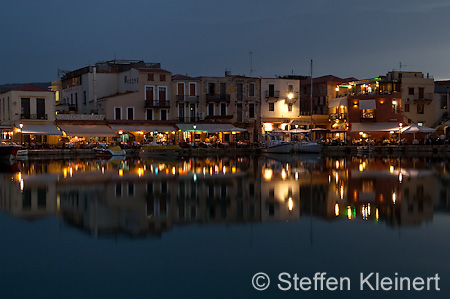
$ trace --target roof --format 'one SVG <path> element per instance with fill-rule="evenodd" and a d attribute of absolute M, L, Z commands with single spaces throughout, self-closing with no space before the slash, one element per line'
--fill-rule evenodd
<path fill-rule="evenodd" d="M 33 91 L 49 92 L 49 90 L 32 84 L 26 84 L 19 87 L 12 89 L 14 91 Z"/>
<path fill-rule="evenodd" d="M 333 75 L 326 75 L 324 76 L 313 78 L 313 84 L 317 83 L 336 82 L 342 83 L 347 82 L 354 81 L 358 79 L 352 77 L 343 79 L 344 78 L 340 78 Z M 302 85 L 311 83 L 309 77 L 308 79 L 302 80 L 301 83 Z"/>
<path fill-rule="evenodd" d="M 172 73 L 168 71 L 160 68 L 141 68 L 137 69 L 141 72 L 154 73 L 165 73 L 169 74 Z"/>
<path fill-rule="evenodd" d="M 172 76 L 172 80 L 188 80 L 192 81 L 193 80 L 200 81 L 200 78 L 198 77 L 192 77 L 185 75 L 177 74 Z"/>

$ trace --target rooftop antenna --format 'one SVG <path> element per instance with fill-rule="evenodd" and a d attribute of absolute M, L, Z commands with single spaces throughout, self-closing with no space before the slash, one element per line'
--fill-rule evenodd
<path fill-rule="evenodd" d="M 402 67 L 404 67 L 408 65 L 402 64 L 402 62 L 399 63 L 399 67 L 400 73 L 402 71 Z"/>
<path fill-rule="evenodd" d="M 251 51 L 249 51 L 250 61 L 250 77 L 252 77 L 253 72 L 257 70 L 253 69 L 253 61 L 252 56 L 253 58 L 253 52 Z"/>

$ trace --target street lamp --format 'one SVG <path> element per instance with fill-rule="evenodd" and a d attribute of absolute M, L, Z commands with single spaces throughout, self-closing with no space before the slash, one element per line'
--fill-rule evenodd
<path fill-rule="evenodd" d="M 399 138 L 400 144 L 402 144 L 401 137 L 401 132 L 403 124 L 401 123 L 399 123 Z"/>
<path fill-rule="evenodd" d="M 19 125 L 21 133 L 21 145 L 23 145 L 23 130 L 22 132 L 23 127 L 23 123 L 20 123 Z"/>
<path fill-rule="evenodd" d="M 195 144 L 195 131 L 197 127 L 194 123 L 193 127 L 194 131 L 193 136 L 193 141 L 192 139 L 194 146 Z"/>

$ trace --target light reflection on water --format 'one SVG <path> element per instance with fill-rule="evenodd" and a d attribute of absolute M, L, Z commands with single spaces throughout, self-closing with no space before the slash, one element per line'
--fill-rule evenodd
<path fill-rule="evenodd" d="M 318 156 L 274 156 L 213 157 L 189 158 L 175 161 L 147 160 L 117 160 L 109 161 L 91 160 L 55 161 L 41 160 L 19 161 L 17 170 L 0 174 L 1 207 L 0 222 L 10 232 L 1 238 L 13 258 L 6 262 L 2 276 L 15 267 L 17 243 L 27 242 L 41 250 L 32 256 L 54 266 L 52 272 L 43 271 L 44 276 L 53 277 L 55 270 L 70 275 L 50 261 L 55 244 L 63 258 L 72 255 L 83 261 L 87 271 L 102 271 L 85 263 L 95 257 L 106 272 L 112 262 L 129 264 L 136 273 L 145 273 L 154 278 L 171 270 L 183 275 L 182 286 L 195 284 L 193 278 L 198 276 L 208 280 L 211 273 L 221 269 L 222 282 L 210 282 L 209 288 L 223 287 L 224 283 L 236 285 L 223 295 L 228 297 L 238 290 L 247 296 L 255 295 L 249 282 L 252 274 L 263 270 L 275 275 L 282 271 L 316 271 L 341 272 L 347 267 L 346 275 L 356 275 L 368 266 L 396 271 L 395 265 L 421 276 L 439 270 L 450 279 L 449 268 L 435 261 L 436 256 L 444 259 L 442 247 L 449 249 L 449 242 L 440 235 L 449 232 L 449 161 L 411 158 L 377 157 L 322 158 Z M 183 297 L 183 292 L 173 291 L 166 293 L 169 283 L 160 277 L 156 294 Z M 353 251 L 350 259 L 358 259 L 366 265 L 356 263 L 349 267 L 344 254 Z M 149 248 L 160 258 L 144 261 Z M 115 289 L 101 284 L 89 286 L 91 291 L 101 288 Z M 28 276 L 31 272 L 22 268 L 17 274 Z M 373 257 L 373 250 L 386 253 L 381 257 Z M 328 258 L 331 252 L 340 256 L 339 260 Z M 310 264 L 299 252 L 309 253 Z M 78 236 L 76 232 L 86 232 L 92 237 Z M 130 278 L 123 278 L 118 284 L 129 283 Z M 398 258 L 394 261 L 388 257 L 390 252 Z M 144 264 L 153 269 L 148 274 Z M 75 240 L 75 247 L 66 245 Z M 53 235 L 58 241 L 47 239 Z M 114 246 L 106 240 L 115 240 Z M 78 266 L 71 263 L 77 272 Z"/>

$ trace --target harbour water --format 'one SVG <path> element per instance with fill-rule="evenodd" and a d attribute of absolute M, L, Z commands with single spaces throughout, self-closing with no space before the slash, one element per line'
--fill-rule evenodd
<path fill-rule="evenodd" d="M 174 160 L 130 159 L 120 160 L 28 160 L 0 168 L 0 298 L 11 298 L 283 298 L 448 298 L 450 294 L 450 263 L 448 259 L 450 246 L 450 158 L 401 158 L 397 156 L 371 157 L 325 157 L 314 155 L 279 155 L 245 156 L 229 156 L 187 157 Z M 431 277 L 439 274 L 439 291 L 433 283 L 430 290 L 370 290 L 369 284 L 360 289 L 360 277 L 374 272 L 383 277 Z M 351 281 L 350 290 L 314 289 L 314 281 L 310 290 L 280 290 L 289 284 L 279 281 L 279 273 L 312 278 L 318 273 L 326 272 L 326 277 L 346 277 Z M 271 280 L 267 289 L 259 291 L 252 284 L 252 278 L 259 272 L 265 272 Z M 257 286 L 263 284 L 264 280 L 257 280 Z"/>

